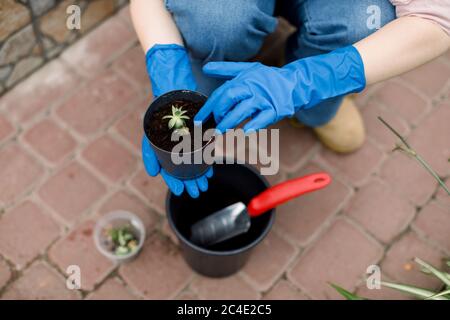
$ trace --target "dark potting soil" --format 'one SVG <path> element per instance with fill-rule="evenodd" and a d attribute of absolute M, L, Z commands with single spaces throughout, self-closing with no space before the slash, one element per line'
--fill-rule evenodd
<path fill-rule="evenodd" d="M 176 212 L 173 217 L 175 223 L 180 232 L 185 238 L 190 239 L 191 235 L 190 229 L 193 224 L 217 211 L 237 202 L 242 202 L 246 205 L 256 195 L 266 189 L 261 181 L 255 181 L 254 173 L 246 169 L 240 168 L 236 170 L 237 165 L 216 165 L 214 175 L 209 181 L 209 187 L 207 191 L 202 193 L 199 198 L 193 199 L 189 196 L 185 194 L 179 197 L 173 197 L 172 204 L 172 211 Z M 267 214 L 262 214 L 261 216 L 251 219 L 251 226 L 248 232 L 206 248 L 215 251 L 227 251 L 239 249 L 251 243 L 260 236 L 262 232 L 266 227 L 271 216 Z"/>
<path fill-rule="evenodd" d="M 172 115 L 172 105 L 178 108 L 182 107 L 183 110 L 188 111 L 184 114 L 189 117 L 189 120 L 184 120 L 191 134 L 191 151 L 194 151 L 195 142 L 193 137 L 194 127 L 194 117 L 203 105 L 202 103 L 195 102 L 184 100 L 176 100 L 165 105 L 153 113 L 150 119 L 146 125 L 145 130 L 148 134 L 153 144 L 162 149 L 168 151 L 172 151 L 173 147 L 182 141 L 180 137 L 180 141 L 172 141 L 171 138 L 173 130 L 168 128 L 168 123 L 171 119 L 163 119 L 163 116 Z M 215 123 L 212 117 L 202 125 L 202 130 L 203 132 L 210 128 L 214 128 Z M 202 147 L 209 142 L 202 139 L 201 143 Z M 199 146 L 200 143 L 196 142 Z"/>

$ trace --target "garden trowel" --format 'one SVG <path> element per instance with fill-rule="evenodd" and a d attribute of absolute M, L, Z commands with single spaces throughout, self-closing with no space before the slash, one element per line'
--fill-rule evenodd
<path fill-rule="evenodd" d="M 191 228 L 191 241 L 199 245 L 206 246 L 210 246 L 244 233 L 250 229 L 251 223 L 251 219 L 257 217 L 275 207 L 301 195 L 324 188 L 331 182 L 331 177 L 325 173 L 317 173 L 290 180 L 276 185 L 269 188 L 252 198 L 247 207 L 243 202 L 238 202 L 218 211 L 195 223 Z"/>

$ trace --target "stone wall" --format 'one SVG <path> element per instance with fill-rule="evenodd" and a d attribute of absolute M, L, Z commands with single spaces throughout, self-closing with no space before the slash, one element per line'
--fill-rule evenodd
<path fill-rule="evenodd" d="M 117 9 L 128 1 L 125 0 L 6 0 L 0 0 L 0 95 L 1 95 L 48 61 L 60 54 L 65 48 L 90 30 L 107 17 L 115 13 Z M 66 8 L 74 3 L 81 8 L 81 29 L 69 30 L 66 26 L 67 13 Z"/>

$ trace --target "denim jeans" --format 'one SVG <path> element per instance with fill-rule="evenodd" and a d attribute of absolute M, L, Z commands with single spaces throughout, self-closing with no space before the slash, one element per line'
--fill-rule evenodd
<path fill-rule="evenodd" d="M 353 44 L 376 31 L 368 22 L 374 14 L 379 14 L 381 26 L 395 19 L 395 9 L 388 0 L 258 0 L 166 0 L 166 7 L 171 12 L 189 51 L 199 91 L 207 95 L 224 82 L 206 77 L 200 70 L 205 63 L 212 61 L 246 61 L 257 54 L 266 36 L 275 30 L 277 25 L 277 14 L 284 17 L 298 29 L 288 40 L 286 51 L 286 62 L 306 57 L 329 52 L 338 48 Z M 335 115 L 344 97 L 339 97 L 327 100 L 309 110 L 301 110 L 295 115 L 300 122 L 313 128 L 328 123 Z"/>

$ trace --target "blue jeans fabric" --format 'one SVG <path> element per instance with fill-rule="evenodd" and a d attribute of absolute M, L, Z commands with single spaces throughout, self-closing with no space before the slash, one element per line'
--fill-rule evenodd
<path fill-rule="evenodd" d="M 369 28 L 367 22 L 374 13 L 379 13 L 381 26 L 395 19 L 395 9 L 388 0 L 278 0 L 166 0 L 166 7 L 171 12 L 188 48 L 199 91 L 208 95 L 224 81 L 209 78 L 202 74 L 201 67 L 206 63 L 212 61 L 245 61 L 257 54 L 266 36 L 275 30 L 277 23 L 276 15 L 281 15 L 298 29 L 288 40 L 286 51 L 287 62 L 328 52 L 354 43 L 368 36 L 377 30 Z M 314 127 L 327 124 L 335 115 L 344 97 L 340 97 L 327 100 L 310 109 L 300 111 L 295 115 L 299 121 L 308 126 Z"/>

